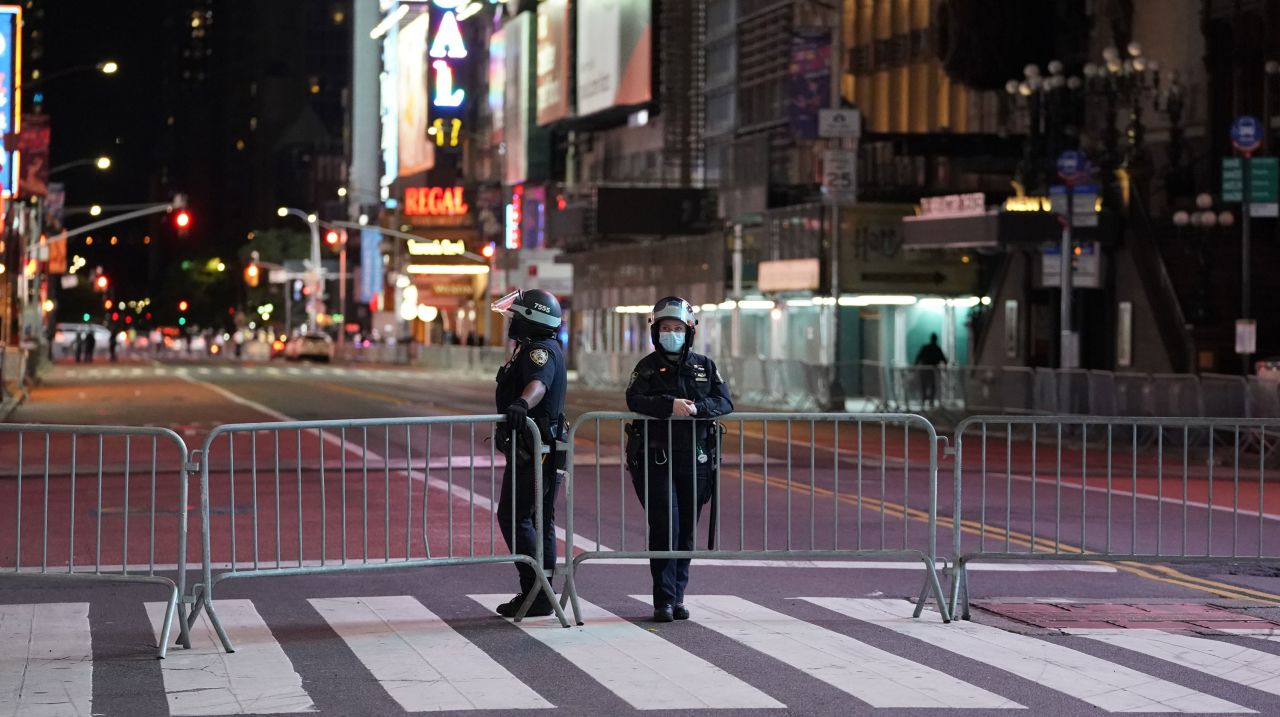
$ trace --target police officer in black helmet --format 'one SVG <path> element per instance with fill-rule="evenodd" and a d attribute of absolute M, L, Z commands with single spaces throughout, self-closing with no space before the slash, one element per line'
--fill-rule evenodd
<path fill-rule="evenodd" d="M 533 419 L 549 452 L 535 457 L 527 451 L 530 441 L 519 441 L 505 450 L 508 458 L 497 510 L 497 519 L 508 547 L 515 553 L 534 556 L 536 548 L 535 501 L 542 501 L 543 568 L 548 572 L 554 569 L 556 558 L 556 538 L 554 530 L 554 510 L 565 454 L 555 444 L 565 436 L 563 409 L 567 384 L 566 367 L 562 348 L 556 337 L 562 318 L 560 303 L 551 293 L 539 290 L 514 291 L 494 303 L 492 309 L 510 319 L 508 337 L 517 343 L 510 358 L 497 374 L 496 402 L 497 412 L 506 415 L 506 422 L 498 427 L 499 440 L 511 438 L 513 426 L 518 436 L 526 430 L 526 417 Z M 528 593 L 537 590 L 537 574 L 528 564 L 517 563 L 521 593 L 496 609 L 501 616 L 514 617 Z M 550 615 L 553 611 L 551 599 L 540 591 L 526 614 L 530 616 Z M 535 495 L 533 459 L 542 462 L 542 496 Z"/>
<path fill-rule="evenodd" d="M 660 419 L 694 417 L 692 421 L 651 420 L 628 426 L 627 462 L 637 494 L 645 506 L 649 529 L 649 550 L 694 550 L 696 539 L 696 523 L 703 506 L 713 497 L 719 424 L 709 420 L 733 411 L 729 391 L 712 360 L 691 350 L 697 324 L 691 304 L 678 297 L 666 297 L 655 304 L 650 319 L 650 332 L 655 351 L 637 363 L 626 392 L 628 407 L 634 412 Z M 651 559 L 650 564 L 653 586 L 654 621 L 665 622 L 690 617 L 683 600 L 688 582 L 690 559 Z"/>

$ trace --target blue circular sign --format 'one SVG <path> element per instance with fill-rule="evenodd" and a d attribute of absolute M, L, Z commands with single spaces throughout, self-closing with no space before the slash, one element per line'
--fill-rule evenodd
<path fill-rule="evenodd" d="M 1244 115 L 1237 118 L 1233 123 L 1231 129 L 1231 139 L 1233 147 L 1239 152 L 1250 153 L 1258 149 L 1262 143 L 1262 129 L 1261 124 L 1257 118 L 1248 115 Z"/>
<path fill-rule="evenodd" d="M 1083 152 L 1076 150 L 1066 150 L 1059 157 L 1057 163 L 1057 171 L 1060 178 L 1067 183 L 1072 183 L 1084 177 L 1087 171 L 1087 160 Z"/>

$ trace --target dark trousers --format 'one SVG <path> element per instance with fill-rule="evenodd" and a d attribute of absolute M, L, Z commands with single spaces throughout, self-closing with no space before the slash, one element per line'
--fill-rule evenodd
<path fill-rule="evenodd" d="M 556 562 L 557 546 L 555 531 L 555 505 L 560 485 L 559 468 L 563 468 L 566 453 L 552 452 L 556 459 L 543 461 L 542 496 L 536 498 L 533 466 L 527 460 L 519 460 L 514 482 L 511 460 L 505 467 L 496 517 L 507 546 L 512 552 L 533 557 L 536 553 L 537 537 L 535 499 L 542 501 L 543 565 L 544 570 L 553 570 Z M 536 587 L 537 573 L 526 563 L 517 563 L 521 593 L 528 593 Z"/>
<path fill-rule="evenodd" d="M 919 372 L 920 381 L 921 383 L 922 405 L 926 405 L 937 402 L 937 368 L 927 368 Z"/>
<path fill-rule="evenodd" d="M 647 501 L 645 476 L 642 468 L 638 475 L 633 475 L 633 484 L 641 503 L 646 509 L 649 532 L 648 549 L 654 551 L 671 550 L 692 551 L 696 546 L 697 524 L 703 506 L 710 497 L 710 479 L 708 475 L 695 476 L 687 468 L 682 472 L 674 469 L 668 476 L 668 466 L 650 463 L 649 467 Z M 689 579 L 690 559 L 650 559 L 654 606 L 682 604 Z"/>

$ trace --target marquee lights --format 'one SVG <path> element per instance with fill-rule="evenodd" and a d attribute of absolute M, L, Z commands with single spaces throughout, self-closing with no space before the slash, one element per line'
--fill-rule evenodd
<path fill-rule="evenodd" d="M 462 59 L 467 57 L 467 52 L 455 13 L 451 11 L 443 14 L 437 27 L 435 36 L 428 54 L 434 58 L 445 58 Z"/>
<path fill-rule="evenodd" d="M 435 239 L 422 241 L 409 240 L 408 245 L 409 253 L 414 256 L 459 256 L 466 253 L 465 243 L 461 240 Z"/>
<path fill-rule="evenodd" d="M 470 211 L 464 197 L 462 185 L 452 187 L 406 187 L 405 192 L 404 214 L 408 216 L 464 216 Z"/>
<path fill-rule="evenodd" d="M 435 60 L 432 64 L 435 73 L 435 93 L 433 103 L 436 107 L 456 108 L 461 106 L 465 96 L 465 90 L 453 87 L 453 70 L 446 60 Z"/>

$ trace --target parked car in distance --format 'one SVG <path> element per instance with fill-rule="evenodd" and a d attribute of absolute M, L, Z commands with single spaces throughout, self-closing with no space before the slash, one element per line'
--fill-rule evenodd
<path fill-rule="evenodd" d="M 292 337 L 286 342 L 283 353 L 286 359 L 297 361 L 307 359 L 317 361 L 328 362 L 332 361 L 334 354 L 334 343 L 328 335 L 320 332 L 310 332 L 298 334 Z"/>

